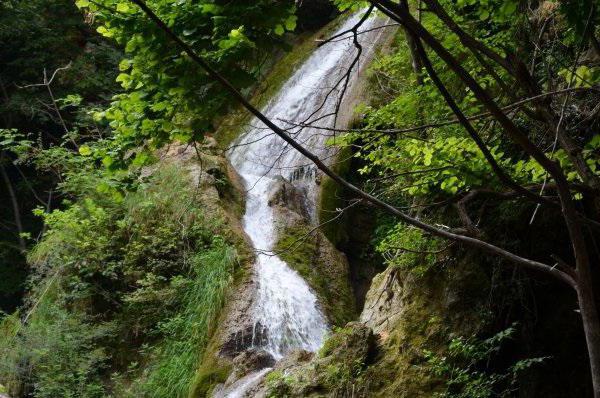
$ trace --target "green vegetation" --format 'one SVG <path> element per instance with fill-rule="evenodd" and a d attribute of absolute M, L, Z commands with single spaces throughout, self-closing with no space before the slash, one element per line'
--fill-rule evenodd
<path fill-rule="evenodd" d="M 104 127 L 93 123 L 87 112 L 107 106 L 111 96 L 118 91 L 118 84 L 114 81 L 121 52 L 93 31 L 71 0 L 43 1 L 29 1 L 7 0 L 0 3 L 0 57 L 3 61 L 0 67 L 0 203 L 0 279 L 0 310 L 12 312 L 21 302 L 28 270 L 25 253 L 43 228 L 39 218 L 31 213 L 36 206 L 53 207 L 63 199 L 55 188 L 62 178 L 54 171 L 61 166 L 60 151 L 67 152 L 74 150 L 72 139 L 84 141 L 102 136 L 107 132 Z M 54 147 L 53 156 L 45 158 L 46 165 L 54 164 L 53 171 L 42 172 L 26 162 L 21 162 L 14 153 L 15 146 L 11 140 L 16 130 L 21 138 L 34 143 L 37 149 Z M 44 70 L 48 81 L 57 70 L 51 84 L 44 86 Z"/>
<path fill-rule="evenodd" d="M 360 203 L 331 179 L 320 175 L 321 193 L 318 209 L 321 230 L 290 218 L 283 221 L 275 251 L 308 281 L 335 329 L 317 356 L 299 355 L 288 371 L 274 371 L 265 378 L 269 397 L 296 397 L 314 393 L 332 396 L 467 397 L 600 396 L 600 342 L 594 265 L 600 257 L 597 233 L 600 218 L 600 30 L 600 8 L 594 0 L 401 0 L 334 0 L 340 10 L 360 10 L 370 4 L 382 9 L 400 26 L 390 47 L 378 52 L 368 74 L 369 103 L 359 108 L 360 120 L 330 141 L 341 149 L 334 171 L 390 206 L 384 211 L 365 195 Z M 233 143 L 250 116 L 130 0 L 3 0 L 0 4 L 0 208 L 0 391 L 13 397 L 204 397 L 228 377 L 234 362 L 220 356 L 219 325 L 230 293 L 248 273 L 243 266 L 251 257 L 239 224 L 244 200 L 220 150 Z M 222 2 L 211 0 L 147 0 L 147 4 L 170 29 L 259 108 L 272 101 L 292 73 L 336 24 L 315 32 L 296 33 L 298 9 L 311 2 L 267 0 Z M 378 341 L 366 326 L 347 322 L 357 318 L 357 306 L 376 269 L 386 271 L 374 278 L 368 298 Z M 351 261 L 364 253 L 381 262 L 367 271 L 348 261 L 333 246 L 347 249 Z M 523 325 L 518 334 L 507 328 L 516 321 Z M 369 216 L 369 223 L 351 218 L 358 213 Z M 531 383 L 520 383 L 526 370 Z M 356 240 L 369 247 L 351 247 Z"/>
<path fill-rule="evenodd" d="M 367 380 L 364 376 L 364 371 L 373 359 L 375 340 L 371 331 L 362 325 L 353 322 L 342 328 L 336 328 L 326 342 L 324 348 L 308 362 L 308 358 L 299 358 L 298 363 L 283 372 L 276 370 L 266 376 L 267 397 L 304 397 L 311 391 L 317 391 L 325 396 L 349 396 L 353 395 L 362 397 L 367 390 L 365 386 Z"/>
<path fill-rule="evenodd" d="M 95 114 L 96 120 L 109 123 L 113 132 L 111 141 L 93 150 L 94 155 L 110 167 L 117 168 L 131 162 L 144 165 L 152 151 L 174 140 L 185 142 L 201 141 L 204 134 L 213 132 L 215 119 L 229 109 L 232 99 L 217 85 L 187 56 L 182 53 L 159 28 L 146 18 L 140 8 L 129 1 L 95 1 L 79 0 L 75 3 L 86 12 L 94 15 L 98 32 L 114 40 L 125 49 L 126 58 L 119 63 L 120 74 L 116 78 L 126 92 L 114 97 L 110 107 Z M 284 44 L 283 36 L 286 31 L 293 31 L 296 26 L 295 6 L 293 1 L 276 2 L 272 0 L 255 1 L 251 4 L 237 3 L 218 4 L 208 0 L 197 2 L 182 1 L 175 8 L 171 1 L 157 0 L 145 2 L 161 18 L 167 21 L 173 32 L 183 38 L 214 67 L 240 90 L 249 90 L 260 75 L 263 65 L 275 48 Z M 133 149 L 136 155 L 126 154 Z"/>
<path fill-rule="evenodd" d="M 112 194 L 94 191 L 65 210 L 57 210 L 44 216 L 48 230 L 46 237 L 31 254 L 31 261 L 39 269 L 31 297 L 33 303 L 26 324 L 14 316 L 4 318 L 2 345 L 3 360 L 1 378 L 12 382 L 7 386 L 12 394 L 34 390 L 38 397 L 69 396 L 93 397 L 110 395 L 111 389 L 116 396 L 187 396 L 199 362 L 223 303 L 225 291 L 232 284 L 236 259 L 235 237 L 226 228 L 223 220 L 202 210 L 208 203 L 202 203 L 182 168 L 175 166 L 163 166 L 140 185 L 139 189 L 117 201 Z"/>
<path fill-rule="evenodd" d="M 537 204 L 535 197 L 542 194 L 552 201 L 561 198 L 595 220 L 598 213 L 585 205 L 586 200 L 597 201 L 596 195 L 582 193 L 577 185 L 596 186 L 598 178 L 598 119 L 589 112 L 598 102 L 598 10 L 591 2 L 443 1 L 423 0 L 420 10 L 416 1 L 400 2 L 401 6 L 385 5 L 392 15 L 401 15 L 395 22 L 407 19 L 401 10 L 404 5 L 431 35 L 400 28 L 390 49 L 378 55 L 370 71 L 371 102 L 360 109 L 365 118 L 347 134 L 336 137 L 336 143 L 353 151 L 356 168 L 350 178 L 353 183 L 417 220 L 442 230 L 477 239 L 545 263 L 548 277 L 557 257 L 569 258 L 565 264 L 575 265 L 570 237 L 557 231 L 566 231 L 570 222 L 559 209 Z M 443 343 L 454 333 L 490 336 L 515 321 L 525 322 L 534 331 L 536 319 L 527 314 L 517 314 L 513 309 L 541 299 L 547 307 L 555 304 L 536 287 L 525 288 L 515 279 L 510 261 L 475 250 L 481 258 L 473 258 L 468 244 L 453 244 L 371 207 L 367 208 L 378 218 L 372 246 L 382 255 L 387 266 L 403 280 L 402 287 L 415 283 L 423 288 L 398 304 L 402 321 L 385 329 L 382 359 L 370 372 L 375 380 L 373 396 L 427 396 L 438 388 L 437 380 L 421 375 L 409 364 L 418 365 L 423 359 L 408 347 L 428 349 L 443 357 L 447 349 Z M 457 274 L 454 269 L 465 257 L 482 269 L 474 281 L 458 278 L 468 294 L 461 306 L 450 309 L 430 295 L 455 295 L 459 288 L 451 281 Z M 554 372 L 552 377 L 537 376 L 547 388 L 525 388 L 522 394 L 559 396 L 579 387 Z M 533 356 L 552 355 L 562 343 L 548 343 L 540 329 L 521 340 Z M 547 170 L 550 162 L 559 166 L 566 187 L 562 193 L 556 191 L 557 175 Z M 487 302 L 475 293 L 489 290 L 500 302 Z M 509 130 L 518 132 L 532 146 L 526 150 Z M 471 313 L 474 329 L 464 331 L 464 317 Z M 477 382 L 494 384 L 493 370 Z M 509 347 L 507 356 L 522 358 L 524 353 Z M 341 6 L 355 6 L 369 2 L 339 1 Z M 494 106 L 500 107 L 508 122 L 492 112 Z M 386 284 L 380 293 L 382 297 L 394 297 Z M 470 119 L 459 121 L 452 105 Z M 545 276 L 516 270 L 535 280 Z M 566 94 L 559 91 L 574 88 L 584 89 Z M 570 286 L 553 289 L 569 294 Z M 544 102 L 529 99 L 542 93 Z M 598 254 L 597 249 L 590 246 L 583 251 Z M 437 376 L 451 380 L 452 374 L 444 373 Z M 424 45 L 422 51 L 416 47 L 415 40 Z M 560 306 L 564 319 L 569 311 Z M 588 338 L 588 351 L 595 344 Z M 585 240 L 595 235 L 588 230 Z M 477 396 L 471 390 L 463 396 Z M 572 357 L 563 354 L 562 362 Z M 378 6 L 387 2 L 371 1 Z M 448 51 L 445 55 L 436 44 Z"/>
<path fill-rule="evenodd" d="M 518 390 L 518 383 L 523 373 L 533 366 L 544 362 L 545 358 L 532 358 L 518 361 L 511 366 L 504 373 L 487 373 L 478 369 L 493 360 L 494 355 L 498 355 L 502 345 L 506 340 L 514 337 L 515 329 L 511 327 L 485 340 L 477 340 L 473 338 L 465 338 L 461 337 L 452 339 L 448 347 L 447 356 L 440 357 L 428 351 L 424 352 L 432 372 L 437 376 L 442 377 L 446 380 L 446 391 L 436 394 L 436 396 L 448 398 L 474 398 L 507 397 L 513 396 L 514 392 Z"/>

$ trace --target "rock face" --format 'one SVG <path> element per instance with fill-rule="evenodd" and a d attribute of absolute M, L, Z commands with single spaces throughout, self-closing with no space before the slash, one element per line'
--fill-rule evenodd
<path fill-rule="evenodd" d="M 485 302 L 484 297 L 489 282 L 479 266 L 479 261 L 473 256 L 463 256 L 458 259 L 448 254 L 425 275 L 417 276 L 409 271 L 396 268 L 389 268 L 375 277 L 366 298 L 365 305 L 359 320 L 372 329 L 379 338 L 380 356 L 374 365 L 366 371 L 371 375 L 370 396 L 377 397 L 431 397 L 441 386 L 432 373 L 426 370 L 423 352 L 427 350 L 442 355 L 447 346 L 448 336 L 472 335 L 477 333 L 483 322 L 482 317 L 483 311 L 478 311 L 478 306 Z M 442 269 L 443 263 L 448 268 Z"/>
<path fill-rule="evenodd" d="M 331 336 L 318 354 L 309 353 L 305 351 L 298 351 L 285 358 L 276 365 L 274 369 L 265 379 L 249 396 L 256 397 L 319 397 L 362 396 L 361 387 L 357 383 L 363 370 L 372 363 L 376 355 L 376 339 L 371 329 L 358 322 L 351 322 Z"/>
<path fill-rule="evenodd" d="M 279 215 L 284 215 L 280 213 L 286 213 L 286 209 L 295 216 L 299 216 L 304 220 L 309 220 L 309 213 L 306 195 L 305 191 L 293 185 L 282 176 L 278 176 L 271 185 L 268 205 L 275 208 L 278 210 Z"/>
<path fill-rule="evenodd" d="M 443 356 L 450 335 L 471 335 L 480 329 L 482 322 L 476 303 L 486 302 L 481 297 L 487 289 L 487 280 L 481 271 L 476 257 L 463 255 L 459 260 L 449 256 L 446 260 L 453 266 L 443 270 L 434 270 L 423 276 L 417 276 L 406 270 L 388 268 L 374 279 L 366 298 L 366 304 L 358 322 L 351 322 L 331 335 L 317 354 L 298 351 L 279 362 L 258 386 L 247 396 L 258 397 L 373 397 L 428 398 L 441 391 L 442 385 L 427 368 L 424 349 Z"/>
<path fill-rule="evenodd" d="M 410 278 L 400 278 L 399 273 L 397 269 L 390 268 L 379 274 L 373 279 L 371 288 L 368 292 L 365 301 L 365 305 L 360 316 L 360 321 L 372 328 L 375 333 L 388 336 L 390 332 L 402 318 L 403 311 L 409 303 L 405 302 L 410 299 L 407 295 L 410 289 L 405 289 L 404 285 L 411 282 Z"/>
<path fill-rule="evenodd" d="M 355 316 L 355 306 L 350 281 L 349 266 L 346 257 L 334 247 L 320 229 L 315 228 L 311 220 L 306 191 L 293 185 L 280 176 L 272 185 L 269 203 L 273 210 L 276 221 L 278 239 L 275 250 L 284 261 L 301 275 L 315 292 L 323 309 L 331 324 L 341 326 L 350 320 Z"/>
<path fill-rule="evenodd" d="M 275 360 L 269 353 L 264 350 L 255 348 L 250 348 L 239 355 L 233 360 L 234 372 L 232 372 L 232 376 L 239 378 L 253 371 L 273 366 L 275 364 Z"/>

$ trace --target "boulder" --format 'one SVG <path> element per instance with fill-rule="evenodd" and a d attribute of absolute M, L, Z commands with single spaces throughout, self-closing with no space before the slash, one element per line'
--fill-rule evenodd
<path fill-rule="evenodd" d="M 272 184 L 270 188 L 269 204 L 273 210 L 277 235 L 277 240 L 274 248 L 279 257 L 302 276 L 317 295 L 320 304 L 330 323 L 336 326 L 341 326 L 353 318 L 355 314 L 355 308 L 354 297 L 350 283 L 350 273 L 348 261 L 345 256 L 329 241 L 320 228 L 316 228 L 310 216 L 310 211 L 307 200 L 307 191 L 302 187 L 301 182 L 297 186 L 279 176 Z"/>
<path fill-rule="evenodd" d="M 254 371 L 274 366 L 276 361 L 271 354 L 262 349 L 253 347 L 244 351 L 234 358 L 233 363 L 233 371 L 230 377 L 232 380 L 236 380 Z"/>
<path fill-rule="evenodd" d="M 258 397 L 285 396 L 290 398 L 311 397 L 328 397 L 345 396 L 351 390 L 365 368 L 374 361 L 377 350 L 377 343 L 371 329 L 358 322 L 350 322 L 343 328 L 332 334 L 318 354 L 311 353 L 304 351 L 295 351 L 280 361 L 260 385 L 256 387 L 251 396 Z M 359 390 L 355 390 L 356 396 L 363 396 Z"/>
<path fill-rule="evenodd" d="M 290 182 L 281 176 L 277 176 L 270 186 L 269 200 L 268 202 L 269 206 L 286 209 L 295 213 L 300 216 L 305 220 L 309 220 L 309 214 L 306 191 L 300 188 L 295 186 Z"/>

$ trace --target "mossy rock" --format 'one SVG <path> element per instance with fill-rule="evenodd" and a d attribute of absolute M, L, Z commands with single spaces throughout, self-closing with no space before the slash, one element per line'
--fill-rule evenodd
<path fill-rule="evenodd" d="M 329 177 L 324 175 L 321 179 L 319 200 L 318 207 L 318 216 L 321 230 L 330 241 L 337 247 L 344 242 L 348 240 L 348 234 L 347 229 L 353 227 L 346 222 L 347 221 L 344 213 L 340 218 L 337 209 L 344 208 L 347 204 L 346 199 L 347 195 L 345 189 Z M 351 155 L 352 151 L 350 147 L 345 147 L 340 149 L 336 157 L 336 161 L 331 167 L 337 174 L 345 178 L 349 176 L 351 172 Z"/>
<path fill-rule="evenodd" d="M 297 220 L 291 223 L 288 218 L 284 224 L 280 225 L 275 252 L 279 254 L 280 258 L 301 275 L 315 292 L 324 311 L 333 326 L 339 326 L 344 325 L 349 321 L 356 316 L 353 292 L 350 284 L 349 267 L 344 255 L 337 251 L 328 239 L 319 230 L 315 231 L 304 222 Z"/>
<path fill-rule="evenodd" d="M 364 396 L 365 388 L 367 384 L 362 375 L 366 367 L 371 363 L 377 352 L 377 343 L 371 329 L 358 322 L 350 322 L 343 328 L 337 328 L 328 339 L 318 355 L 314 356 L 309 360 L 303 352 L 299 352 L 277 365 L 275 370 L 266 377 L 266 397 L 331 397 L 350 396 L 352 390 L 356 396 Z"/>
<path fill-rule="evenodd" d="M 406 269 L 389 268 L 374 279 L 360 320 L 372 327 L 380 338 L 380 352 L 376 362 L 365 371 L 370 382 L 369 397 L 430 397 L 443 389 L 443 383 L 430 371 L 424 352 L 429 351 L 439 356 L 444 356 L 451 336 L 471 336 L 476 334 L 486 325 L 482 309 L 489 282 L 480 266 L 481 259 L 476 256 L 462 253 L 448 253 L 447 258 L 432 266 L 428 272 L 419 276 Z"/>
<path fill-rule="evenodd" d="M 212 392 L 217 385 L 225 382 L 230 374 L 232 366 L 229 362 L 216 356 L 214 352 L 206 354 L 204 361 L 198 369 L 190 389 L 189 398 L 203 398 L 211 396 Z"/>

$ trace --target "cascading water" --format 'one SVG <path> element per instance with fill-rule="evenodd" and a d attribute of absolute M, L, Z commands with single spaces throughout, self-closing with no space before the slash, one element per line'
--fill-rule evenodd
<path fill-rule="evenodd" d="M 328 329 L 327 322 L 316 297 L 302 277 L 276 255 L 271 252 L 276 242 L 275 220 L 273 210 L 268 204 L 271 185 L 278 176 L 282 176 L 305 191 L 307 206 L 314 222 L 316 212 L 315 205 L 318 193 L 315 170 L 306 159 L 255 119 L 228 154 L 232 164 L 244 181 L 247 194 L 243 226 L 257 252 L 255 267 L 258 287 L 253 313 L 256 335 L 266 336 L 253 343 L 268 351 L 277 361 L 294 348 L 315 351 L 321 346 Z M 343 77 L 356 54 L 350 34 L 316 50 L 292 76 L 263 111 L 272 120 L 285 126 L 285 121 L 303 122 L 308 118 L 321 126 L 333 126 L 336 118 L 331 114 L 334 110 L 340 88 L 331 93 L 330 100 L 326 101 L 327 95 L 335 84 Z M 320 130 L 298 127 L 289 131 L 295 139 L 324 160 L 331 155 L 325 143 L 328 137 Z M 361 13 L 348 18 L 335 33 L 341 33 L 351 28 L 359 21 Z M 377 18 L 369 18 L 360 29 L 369 30 L 375 26 Z M 361 37 L 367 43 L 377 39 L 372 32 Z M 351 73 L 350 86 L 354 82 L 358 67 Z"/>

